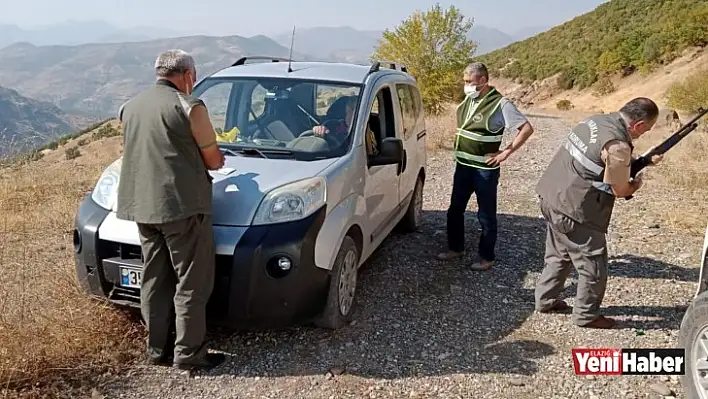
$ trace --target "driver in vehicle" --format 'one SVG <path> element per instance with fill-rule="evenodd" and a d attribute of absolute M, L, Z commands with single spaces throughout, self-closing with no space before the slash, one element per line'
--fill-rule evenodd
<path fill-rule="evenodd" d="M 342 142 L 349 133 L 351 125 L 353 121 L 357 98 L 356 96 L 343 96 L 334 101 L 328 110 L 325 122 L 321 125 L 315 126 L 312 130 L 316 137 L 323 137 L 328 134 L 333 134 Z M 367 152 L 370 156 L 377 155 L 378 152 L 376 139 L 373 132 L 367 124 L 366 141 Z M 338 120 L 331 115 L 341 115 L 341 111 L 337 112 L 341 107 L 345 108 L 344 112 L 345 114 L 344 119 Z M 330 128 L 327 127 L 328 123 L 327 121 L 340 122 Z"/>
<path fill-rule="evenodd" d="M 349 132 L 350 127 L 353 120 L 354 110 L 356 103 L 356 96 L 343 96 L 334 101 L 327 112 L 326 120 L 322 125 L 316 126 L 312 129 L 315 135 L 319 137 L 322 137 L 327 134 L 334 134 L 341 137 L 337 137 L 343 139 Z M 330 122 L 340 122 L 329 129 L 326 125 L 332 124 Z M 339 110 L 344 107 L 344 118 L 337 118 L 343 113 Z"/>

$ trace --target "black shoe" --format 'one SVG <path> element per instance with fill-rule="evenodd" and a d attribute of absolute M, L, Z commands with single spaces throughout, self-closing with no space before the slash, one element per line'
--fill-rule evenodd
<path fill-rule="evenodd" d="M 148 365 L 163 366 L 168 366 L 172 364 L 172 355 L 171 353 L 168 355 L 164 355 L 157 358 L 150 356 L 146 356 L 146 362 Z"/>
<path fill-rule="evenodd" d="M 173 361 L 174 349 L 175 348 L 174 341 L 174 337 L 171 337 L 173 341 L 169 341 L 168 343 L 162 352 L 162 356 L 156 357 L 150 355 L 146 355 L 146 363 L 149 365 L 167 366 L 171 365 Z"/>
<path fill-rule="evenodd" d="M 216 353 L 207 353 L 201 360 L 194 363 L 174 363 L 172 367 L 182 370 L 194 370 L 199 369 L 206 370 L 214 368 L 220 365 L 226 360 L 226 356 L 224 354 Z"/>

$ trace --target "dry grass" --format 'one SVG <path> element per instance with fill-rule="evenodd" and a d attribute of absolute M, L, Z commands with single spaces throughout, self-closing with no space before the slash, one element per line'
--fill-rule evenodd
<path fill-rule="evenodd" d="M 42 159 L 25 165 L 0 168 L 0 287 L 0 391 L 10 389 L 30 397 L 43 393 L 57 393 L 58 383 L 77 382 L 81 377 L 90 376 L 107 367 L 120 365 L 136 354 L 139 326 L 109 304 L 89 298 L 80 288 L 76 278 L 72 240 L 73 220 L 79 203 L 95 182 L 104 167 L 117 156 L 120 145 L 114 138 L 85 144 L 85 152 L 71 160 L 65 160 L 65 149 L 77 145 L 73 142 L 48 153 Z M 105 146 L 114 146 L 112 151 Z"/>
<path fill-rule="evenodd" d="M 685 231 L 693 235 L 704 236 L 707 221 L 704 215 L 708 214 L 708 171 L 706 167 L 705 157 L 708 152 L 708 124 L 704 117 L 704 123 L 668 152 L 661 163 L 655 167 L 647 168 L 643 173 L 645 185 L 638 195 L 646 197 L 650 191 L 652 196 L 645 204 L 661 216 L 661 222 L 668 227 Z M 635 156 L 643 153 L 651 147 L 657 145 L 675 132 L 677 128 L 669 128 L 658 124 L 654 129 L 635 141 Z M 561 112 L 554 110 L 541 110 L 547 113 L 559 116 L 569 125 L 573 125 L 592 113 L 586 110 L 577 110 L 566 112 Z M 686 122 L 689 118 L 683 116 L 682 121 Z"/>
<path fill-rule="evenodd" d="M 74 216 L 80 200 L 89 192 L 103 169 L 121 154 L 120 138 L 97 135 L 92 142 L 85 137 L 72 140 L 54 150 L 46 150 L 40 160 L 0 169 L 0 297 L 0 393 L 5 388 L 25 390 L 26 396 L 37 396 L 36 392 L 50 392 L 57 389 L 57 382 L 76 381 L 83 376 L 91 376 L 102 369 L 120 367 L 142 351 L 141 330 L 139 325 L 110 305 L 90 298 L 79 287 L 75 275 L 71 237 Z M 658 187 L 670 194 L 652 200 L 650 205 L 660 207 L 664 221 L 673 227 L 702 234 L 708 209 L 705 199 L 708 188 L 708 174 L 704 169 L 702 156 L 708 152 L 708 136 L 697 130 L 672 150 L 661 166 L 647 171 L 646 185 Z M 452 150 L 455 136 L 455 104 L 450 104 L 441 115 L 426 118 L 428 151 Z M 636 143 L 640 152 L 668 136 L 669 130 L 658 128 Z M 66 159 L 66 149 L 76 147 L 80 140 L 82 149 L 76 158 Z M 575 123 L 581 116 L 573 115 L 569 123 Z"/>
<path fill-rule="evenodd" d="M 649 169 L 645 179 L 645 184 L 654 186 L 667 194 L 652 199 L 653 205 L 660 207 L 660 212 L 664 220 L 670 227 L 689 231 L 693 234 L 703 235 L 706 228 L 706 214 L 708 214 L 708 175 L 705 158 L 708 153 L 708 132 L 699 127 L 666 154 L 662 163 Z M 664 128 L 659 128 L 648 133 L 636 142 L 637 153 L 642 153 L 652 146 L 658 144 L 674 132 Z"/>
<path fill-rule="evenodd" d="M 431 151 L 452 150 L 454 147 L 456 131 L 456 104 L 449 104 L 444 107 L 444 111 L 440 114 L 435 116 L 428 116 L 426 119 L 426 125 L 427 131 L 426 144 L 427 150 Z"/>

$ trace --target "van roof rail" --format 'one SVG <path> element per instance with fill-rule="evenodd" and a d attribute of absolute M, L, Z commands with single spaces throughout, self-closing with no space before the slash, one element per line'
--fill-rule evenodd
<path fill-rule="evenodd" d="M 369 73 L 378 72 L 383 64 L 386 68 L 401 71 L 406 73 L 408 72 L 407 68 L 404 64 L 393 61 L 378 60 L 374 61 L 370 69 Z"/>
<path fill-rule="evenodd" d="M 232 66 L 238 66 L 243 65 L 249 60 L 269 60 L 272 62 L 290 62 L 294 61 L 286 58 L 285 58 L 265 56 L 244 56 L 236 61 Z"/>

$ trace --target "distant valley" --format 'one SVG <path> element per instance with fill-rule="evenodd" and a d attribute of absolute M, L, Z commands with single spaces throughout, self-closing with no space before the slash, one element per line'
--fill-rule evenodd
<path fill-rule="evenodd" d="M 233 63 L 244 54 L 261 54 L 283 57 L 288 56 L 288 49 L 264 36 L 245 38 L 237 36 L 224 37 L 193 36 L 140 42 L 92 44 L 73 46 L 36 46 L 25 43 L 14 44 L 0 50 L 0 85 L 13 88 L 25 96 L 51 102 L 67 112 L 103 117 L 115 115 L 121 104 L 154 80 L 153 64 L 156 56 L 159 52 L 172 48 L 181 48 L 193 54 L 198 62 L 199 75 L 204 76 Z M 294 57 L 302 59 L 313 58 L 295 52 Z"/>
<path fill-rule="evenodd" d="M 68 114 L 58 108 L 51 103 L 34 100 L 23 96 L 11 89 L 0 87 L 0 158 L 12 154 L 25 152 L 62 136 L 76 131 L 96 120 L 92 118 L 83 118 Z"/>
<path fill-rule="evenodd" d="M 10 147 L 24 149 L 43 144 L 61 135 L 83 128 L 99 119 L 114 116 L 121 104 L 154 80 L 153 64 L 157 53 L 170 48 L 181 48 L 193 54 L 198 62 L 198 74 L 202 77 L 231 64 L 244 55 L 262 55 L 286 57 L 290 54 L 291 31 L 269 37 L 261 35 L 251 37 L 233 36 L 220 37 L 199 35 L 186 37 L 177 31 L 155 28 L 121 29 L 101 21 L 70 22 L 35 30 L 29 30 L 10 25 L 0 25 L 0 86 L 4 87 L 0 92 L 0 138 L 2 142 L 0 157 L 8 153 Z M 383 32 L 358 30 L 350 27 L 315 27 L 296 30 L 292 59 L 367 63 Z M 505 46 L 543 28 L 512 35 L 485 26 L 474 26 L 468 36 L 478 42 L 477 54 L 483 54 Z"/>

